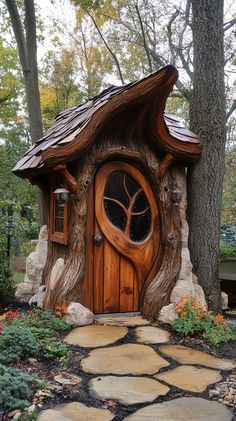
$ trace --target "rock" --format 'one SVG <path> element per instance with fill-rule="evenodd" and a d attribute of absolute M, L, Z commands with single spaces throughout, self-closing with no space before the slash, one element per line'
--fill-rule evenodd
<path fill-rule="evenodd" d="M 35 305 L 40 308 L 43 309 L 43 306 L 45 298 L 46 293 L 44 290 L 43 292 L 39 292 L 35 294 L 35 295 L 30 298 L 28 302 L 30 306 Z"/>
<path fill-rule="evenodd" d="M 29 299 L 38 292 L 38 288 L 42 285 L 42 275 L 44 267 L 46 262 L 47 254 L 47 226 L 45 225 L 41 227 L 39 235 L 39 240 L 34 252 L 29 255 L 26 260 L 26 273 L 25 277 L 24 282 L 17 285 L 15 296 L 20 302 L 28 302 Z"/>
<path fill-rule="evenodd" d="M 223 405 L 215 402 L 212 402 L 202 398 L 190 397 L 184 397 L 157 404 L 150 405 L 139 410 L 124 419 L 124 421 L 201 421 L 232 421 L 232 414 L 230 410 Z"/>
<path fill-rule="evenodd" d="M 94 378 L 89 382 L 89 388 L 90 394 L 96 398 L 107 400 L 108 399 L 113 399 L 118 400 L 121 404 L 126 405 L 149 402 L 151 402 L 159 396 L 164 395 L 168 393 L 169 389 L 168 387 L 152 379 L 141 377 L 128 377 L 107 376 Z"/>
<path fill-rule="evenodd" d="M 110 412 L 111 411 L 90 407 L 88 407 L 81 403 L 77 402 L 72 402 L 65 405 L 59 406 L 54 409 L 49 409 L 42 412 L 39 416 L 38 421 L 110 421 L 116 416 Z"/>
<path fill-rule="evenodd" d="M 175 304 L 173 303 L 170 304 L 162 307 L 159 313 L 158 319 L 160 322 L 167 323 L 171 324 L 177 317 L 176 309 L 175 308 Z"/>
<path fill-rule="evenodd" d="M 211 397 L 215 396 L 219 396 L 220 395 L 220 391 L 215 389 L 213 389 L 209 391 L 209 396 Z"/>
<path fill-rule="evenodd" d="M 64 270 L 65 266 L 64 259 L 60 258 L 58 259 L 57 259 L 51 271 L 50 278 L 49 287 L 51 291 L 53 291 L 55 287 L 58 280 L 62 274 Z"/>
<path fill-rule="evenodd" d="M 89 309 L 85 307 L 81 304 L 80 303 L 72 302 L 68 307 L 67 311 L 66 322 L 72 325 L 77 326 L 84 326 L 92 324 L 94 320 L 94 315 Z"/>
<path fill-rule="evenodd" d="M 28 282 L 25 282 L 17 284 L 17 288 L 15 294 L 16 299 L 21 302 L 27 302 L 32 295 L 34 291 L 34 288 L 32 284 Z"/>
<path fill-rule="evenodd" d="M 65 372 L 63 372 L 59 374 L 55 376 L 54 375 L 54 380 L 60 384 L 65 385 L 78 385 L 82 382 L 82 378 L 73 374 Z"/>
<path fill-rule="evenodd" d="M 221 293 L 221 298 L 222 310 L 227 310 L 228 308 L 228 296 L 223 290 Z"/>
<path fill-rule="evenodd" d="M 16 409 L 8 413 L 8 417 L 10 418 L 14 418 L 13 417 L 21 415 L 21 413 L 22 413 L 20 409 Z"/>
<path fill-rule="evenodd" d="M 30 365 L 36 365 L 38 362 L 39 361 L 35 358 L 28 358 L 28 361 Z"/>
<path fill-rule="evenodd" d="M 178 278 L 183 280 L 187 280 L 190 278 L 192 271 L 192 266 L 193 268 L 190 258 L 190 253 L 188 248 L 187 247 L 183 247 L 181 251 L 181 266 L 179 276 Z"/>
<path fill-rule="evenodd" d="M 138 342 L 145 343 L 155 344 L 158 343 L 164 343 L 168 342 L 170 337 L 170 333 L 168 331 L 152 326 L 146 326 L 142 327 L 137 327 L 135 330 L 135 334 Z"/>
<path fill-rule="evenodd" d="M 112 326 L 93 325 L 89 326 L 79 327 L 74 329 L 65 337 L 64 341 L 68 344 L 73 345 L 77 345 L 81 347 L 96 347 L 105 346 L 111 344 L 124 337 L 128 333 L 128 329 L 126 327 Z"/>
<path fill-rule="evenodd" d="M 199 284 L 193 284 L 193 296 L 198 303 L 199 303 L 202 308 L 202 309 L 206 310 L 207 309 L 207 305 L 203 289 L 202 288 Z"/>
<path fill-rule="evenodd" d="M 186 219 L 183 219 L 181 222 L 181 231 L 182 247 L 184 248 L 188 247 L 189 228 L 188 224 Z"/>
<path fill-rule="evenodd" d="M 143 326 L 150 325 L 150 321 L 147 320 L 141 316 L 124 316 L 112 317 L 108 316 L 110 317 L 96 317 L 96 323 L 99 324 L 117 326 L 123 326 L 130 327 Z"/>
<path fill-rule="evenodd" d="M 196 364 L 216 369 L 225 370 L 230 370 L 236 367 L 236 362 L 232 360 L 220 358 L 215 357 L 209 354 L 190 348 L 180 345 L 163 345 L 159 347 L 160 352 L 176 360 L 182 364 Z"/>
<path fill-rule="evenodd" d="M 32 405 L 27 408 L 27 412 L 34 412 L 36 407 L 36 405 L 34 404 Z"/>
<path fill-rule="evenodd" d="M 81 362 L 82 369 L 86 372 L 97 374 L 118 374 L 122 375 L 127 374 L 134 374 L 138 375 L 143 374 L 155 374 L 160 368 L 169 366 L 169 362 L 165 360 L 150 347 L 145 345 L 137 344 L 131 344 L 127 344 L 111 347 L 92 350 L 87 358 L 84 358 Z"/>
<path fill-rule="evenodd" d="M 181 389 L 190 391 L 195 392 L 203 392 L 208 386 L 221 380 L 222 378 L 219 371 L 213 370 L 206 368 L 201 368 L 185 365 L 174 368 L 173 370 L 172 370 L 155 375 L 155 379 L 156 378 Z"/>

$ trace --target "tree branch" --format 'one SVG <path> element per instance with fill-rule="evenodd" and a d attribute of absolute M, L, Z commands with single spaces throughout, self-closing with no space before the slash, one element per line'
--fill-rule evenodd
<path fill-rule="evenodd" d="M 152 72 L 152 64 L 150 55 L 148 47 L 146 40 L 145 32 L 144 29 L 142 20 L 139 9 L 137 4 L 135 4 L 135 9 L 137 13 L 140 25 L 143 41 L 143 46 L 146 53 L 149 65 L 150 72 Z"/>
<path fill-rule="evenodd" d="M 86 12 L 91 19 L 99 35 L 107 49 L 113 58 L 115 62 L 119 75 L 122 84 L 126 83 L 125 82 L 122 73 L 120 65 L 116 55 L 115 54 L 111 49 L 108 44 L 101 31 L 97 24 L 96 20 L 94 18 L 90 12 L 86 9 Z"/>
<path fill-rule="evenodd" d="M 189 65 L 184 56 L 183 51 L 183 39 L 184 33 L 188 25 L 188 20 L 190 3 L 189 0 L 188 1 L 186 7 L 185 20 L 185 24 L 184 22 L 183 28 L 180 32 L 179 37 L 179 43 L 178 47 L 173 43 L 172 34 L 172 25 L 176 19 L 179 15 L 180 11 L 179 9 L 176 9 L 175 13 L 171 17 L 167 26 L 168 41 L 170 49 L 174 62 L 177 55 L 179 57 L 182 63 L 183 67 L 191 80 L 193 79 L 193 72 L 190 70 Z"/>
<path fill-rule="evenodd" d="M 235 110 L 236 108 L 236 99 L 235 99 L 232 104 L 227 113 L 226 114 L 226 119 L 227 121 Z"/>
<path fill-rule="evenodd" d="M 223 24 L 224 29 L 224 33 L 225 32 L 236 24 L 236 18 L 235 18 L 230 21 Z"/>

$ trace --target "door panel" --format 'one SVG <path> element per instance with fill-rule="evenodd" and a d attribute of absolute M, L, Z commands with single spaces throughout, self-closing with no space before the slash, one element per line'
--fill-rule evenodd
<path fill-rule="evenodd" d="M 120 312 L 138 311 L 137 305 L 135 309 L 134 307 L 134 297 L 135 281 L 135 277 L 134 268 L 132 264 L 128 259 L 123 256 L 121 256 L 120 263 L 120 304 L 119 308 Z"/>
<path fill-rule="evenodd" d="M 120 255 L 118 251 L 108 242 L 110 241 L 104 240 L 104 266 L 103 287 L 104 291 L 103 298 L 103 312 L 106 313 L 119 312 L 119 303 L 120 287 L 119 283 L 120 275 Z"/>
<path fill-rule="evenodd" d="M 110 162 L 102 166 L 97 173 L 94 186 L 94 222 L 88 228 L 89 233 L 93 228 L 93 261 L 91 273 L 93 272 L 93 312 L 98 313 L 104 313 L 138 311 L 140 294 L 144 283 L 153 266 L 158 253 L 160 239 L 158 210 L 155 198 L 149 184 L 143 174 L 133 166 L 123 162 Z M 88 212 L 92 212 L 92 205 Z"/>

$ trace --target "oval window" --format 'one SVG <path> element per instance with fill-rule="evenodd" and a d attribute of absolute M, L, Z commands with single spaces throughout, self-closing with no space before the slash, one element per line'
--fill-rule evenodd
<path fill-rule="evenodd" d="M 149 235 L 151 224 L 151 213 L 149 203 L 144 192 L 136 180 L 127 173 L 123 171 L 114 171 L 109 177 L 105 187 L 104 196 L 104 204 L 105 212 L 108 218 L 112 223 L 115 226 L 125 233 L 128 238 L 135 242 L 143 241 Z"/>

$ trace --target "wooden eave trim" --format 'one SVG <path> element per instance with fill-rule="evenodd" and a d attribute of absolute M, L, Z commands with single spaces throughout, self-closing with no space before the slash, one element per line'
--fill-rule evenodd
<path fill-rule="evenodd" d="M 121 112 L 132 105 L 140 103 L 147 100 L 149 98 L 155 98 L 160 91 L 167 89 L 168 95 L 163 97 L 163 105 L 161 102 L 158 94 L 159 106 L 164 111 L 164 107 L 166 99 L 171 91 L 178 77 L 178 73 L 174 66 L 169 65 L 154 74 L 150 76 L 123 92 L 119 95 L 115 96 L 104 104 L 91 118 L 90 122 L 88 124 L 83 130 L 80 135 L 68 144 L 61 147 L 53 147 L 46 150 L 42 153 L 42 162 L 50 167 L 62 163 L 76 159 L 78 155 L 84 153 L 92 144 L 100 133 L 106 123 L 115 116 L 115 112 Z M 164 121 L 164 115 L 163 118 L 163 125 Z"/>
<path fill-rule="evenodd" d="M 157 105 L 153 107 L 152 116 L 152 129 L 156 144 L 174 157 L 179 163 L 187 165 L 192 162 L 200 158 L 202 151 L 202 147 L 199 143 L 188 141 L 181 141 L 177 139 L 171 135 L 165 122 L 164 117 L 165 105 L 168 98 L 173 89 L 174 82 L 176 81 L 170 80 L 162 90 L 160 93 L 160 97 Z"/>

